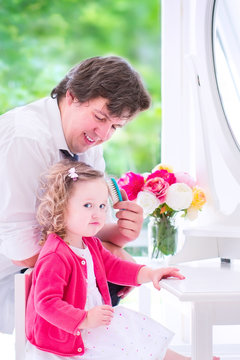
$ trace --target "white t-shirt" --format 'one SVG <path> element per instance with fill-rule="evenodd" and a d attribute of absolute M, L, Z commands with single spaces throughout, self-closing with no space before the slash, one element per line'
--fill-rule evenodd
<path fill-rule="evenodd" d="M 0 253 L 9 258 L 15 260 L 21 260 L 32 257 L 39 252 L 40 248 L 38 244 L 40 236 L 39 229 L 35 216 L 36 206 L 36 196 L 40 177 L 51 165 L 61 160 L 62 156 L 60 149 L 69 150 L 67 146 L 63 131 L 57 100 L 47 97 L 27 105 L 16 108 L 0 116 L 0 187 L 1 191 L 0 210 Z M 79 161 L 84 161 L 99 170 L 104 171 L 105 167 L 102 148 L 101 146 L 96 146 L 79 155 Z"/>

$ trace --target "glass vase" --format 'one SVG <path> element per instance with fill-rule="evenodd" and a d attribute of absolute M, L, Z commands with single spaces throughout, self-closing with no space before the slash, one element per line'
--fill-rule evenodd
<path fill-rule="evenodd" d="M 175 225 L 175 221 L 174 217 L 166 217 L 164 216 L 160 218 L 150 217 L 150 220 L 148 224 L 148 254 L 151 259 L 166 259 L 166 257 L 176 254 L 177 246 L 178 233 L 177 228 Z"/>

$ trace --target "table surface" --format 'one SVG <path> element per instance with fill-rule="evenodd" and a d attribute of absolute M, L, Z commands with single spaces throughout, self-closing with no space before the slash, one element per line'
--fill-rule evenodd
<path fill-rule="evenodd" d="M 160 280 L 160 286 L 175 296 L 181 301 L 187 301 L 192 303 L 191 330 L 192 351 L 191 352 L 193 360 L 211 360 L 213 357 L 213 344 L 212 331 L 213 325 L 240 325 L 240 311 L 239 307 L 240 295 L 240 260 L 232 260 L 230 264 L 221 262 L 220 258 L 210 259 L 181 263 L 176 266 L 187 279 L 181 280 L 177 280 L 172 278 Z M 167 266 L 159 261 L 146 259 L 145 260 L 138 258 L 136 262 L 143 263 L 149 266 L 156 267 Z"/>
<path fill-rule="evenodd" d="M 177 280 L 172 278 L 168 279 L 163 279 L 160 283 L 161 287 L 178 297 L 182 301 L 234 301 L 240 301 L 240 260 L 232 260 L 230 264 L 221 262 L 220 258 L 213 259 L 201 260 L 178 264 L 176 266 L 187 279 L 181 280 Z M 167 266 L 155 261 L 145 261 L 146 265 L 155 267 L 160 266 Z"/>

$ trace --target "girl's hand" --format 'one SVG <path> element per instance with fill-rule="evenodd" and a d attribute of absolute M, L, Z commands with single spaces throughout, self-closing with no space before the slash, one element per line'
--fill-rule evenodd
<path fill-rule="evenodd" d="M 152 268 L 152 272 L 151 279 L 155 288 L 158 290 L 160 290 L 159 280 L 170 277 L 174 277 L 181 280 L 186 278 L 180 273 L 179 274 L 179 269 L 170 267 L 165 268 L 153 269 Z"/>
<path fill-rule="evenodd" d="M 114 311 L 111 305 L 102 305 L 94 307 L 87 312 L 87 315 L 83 322 L 79 325 L 81 329 L 88 328 L 95 328 L 102 325 L 105 326 L 110 325 L 112 319 L 114 314 Z"/>

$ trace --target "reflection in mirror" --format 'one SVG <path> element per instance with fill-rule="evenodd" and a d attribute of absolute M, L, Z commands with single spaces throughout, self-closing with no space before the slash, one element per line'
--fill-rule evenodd
<path fill-rule="evenodd" d="M 213 31 L 213 53 L 216 79 L 219 93 L 223 109 L 231 132 L 236 144 L 240 151 L 240 8 L 239 0 L 215 0 L 214 10 Z"/>

